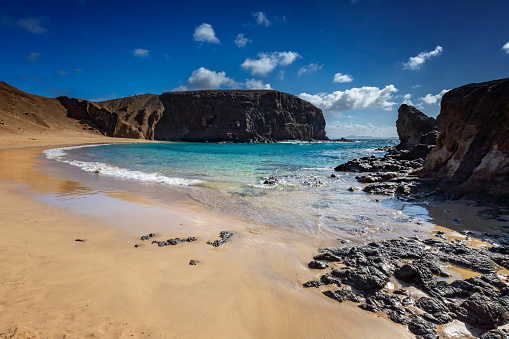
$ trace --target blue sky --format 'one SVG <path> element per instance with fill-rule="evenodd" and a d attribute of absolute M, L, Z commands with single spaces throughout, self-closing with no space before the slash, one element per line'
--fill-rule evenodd
<path fill-rule="evenodd" d="M 0 79 L 27 92 L 52 97 L 63 95 L 95 100 L 104 100 L 142 93 L 160 93 L 174 90 L 248 88 L 269 88 L 297 95 L 315 104 L 324 111 L 329 138 L 354 135 L 396 136 L 395 122 L 399 105 L 404 102 L 412 104 L 430 116 L 437 117 L 441 97 L 447 90 L 469 83 L 509 77 L 509 0 L 390 1 L 386 0 L 280 1 L 243 2 L 239 1 L 145 1 L 46 0 L 42 1 L 3 1 L 0 5 L 0 38 L 3 47 L 0 56 Z"/>

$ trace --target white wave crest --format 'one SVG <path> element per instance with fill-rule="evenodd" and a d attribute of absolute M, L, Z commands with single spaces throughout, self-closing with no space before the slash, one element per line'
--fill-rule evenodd
<path fill-rule="evenodd" d="M 65 157 L 67 155 L 66 151 L 73 149 L 91 147 L 96 147 L 102 145 L 87 145 L 83 146 L 77 146 L 51 149 L 43 151 L 47 158 L 72 165 L 88 172 L 92 172 L 103 175 L 125 179 L 136 180 L 138 181 L 160 183 L 170 185 L 188 186 L 195 185 L 202 183 L 203 181 L 196 179 L 189 179 L 174 177 L 168 177 L 158 173 L 147 173 L 139 171 L 130 170 L 99 162 L 87 162 L 69 159 Z"/>

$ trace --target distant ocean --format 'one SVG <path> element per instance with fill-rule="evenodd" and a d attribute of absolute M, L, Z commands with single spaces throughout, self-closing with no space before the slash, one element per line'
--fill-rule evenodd
<path fill-rule="evenodd" d="M 425 208 L 391 197 L 370 195 L 361 191 L 351 192 L 347 188 L 354 186 L 363 187 L 355 179 L 355 173 L 334 172 L 334 167 L 355 158 L 385 153 L 374 150 L 380 146 L 395 145 L 397 140 L 383 140 L 361 140 L 351 143 L 329 142 L 287 142 L 271 144 L 166 143 L 151 143 L 117 144 L 61 148 L 44 151 L 48 158 L 76 166 L 94 175 L 121 178 L 127 185 L 142 182 L 153 185 L 159 185 L 189 194 L 192 198 L 222 212 L 250 222 L 261 223 L 319 237 L 336 238 L 352 241 L 376 240 L 399 235 L 410 236 L 426 227 L 428 216 Z M 336 178 L 330 176 L 334 173 Z"/>

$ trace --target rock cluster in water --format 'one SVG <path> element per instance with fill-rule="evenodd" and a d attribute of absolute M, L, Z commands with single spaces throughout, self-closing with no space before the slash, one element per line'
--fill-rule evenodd
<path fill-rule="evenodd" d="M 383 157 L 372 156 L 355 159 L 336 167 L 334 171 L 342 171 L 368 173 L 368 174 L 356 176 L 357 181 L 368 184 L 363 190 L 368 193 L 381 194 L 392 194 L 407 195 L 417 193 L 419 185 L 417 181 L 416 171 L 421 169 L 426 158 L 435 144 L 438 133 L 436 129 L 435 119 L 428 117 L 415 108 L 404 104 L 398 110 L 397 130 L 401 142 L 397 147 L 386 146 L 377 150 L 387 152 Z"/>
<path fill-rule="evenodd" d="M 323 274 L 318 281 L 311 281 L 304 283 L 304 287 L 317 287 L 328 285 L 342 288 L 323 291 L 324 295 L 339 302 L 347 300 L 359 303 L 362 309 L 373 312 L 385 312 L 389 319 L 397 323 L 408 325 L 409 330 L 419 338 L 438 338 L 437 325 L 447 324 L 455 319 L 485 331 L 482 338 L 497 338 L 505 332 L 496 328 L 509 323 L 509 287 L 507 276 L 495 273 L 502 268 L 509 268 L 509 246 L 495 246 L 487 248 L 469 248 L 461 239 L 449 242 L 436 239 L 427 239 L 422 241 L 416 238 L 402 238 L 370 243 L 365 246 L 321 249 L 319 254 L 308 264 L 309 268 L 322 270 L 329 268 L 328 272 Z M 450 283 L 436 278 L 450 276 L 443 268 L 447 263 L 475 271 L 483 274 Z M 391 292 L 386 288 L 392 278 L 419 289 L 428 295 L 416 300 L 410 296 L 407 287 Z"/>

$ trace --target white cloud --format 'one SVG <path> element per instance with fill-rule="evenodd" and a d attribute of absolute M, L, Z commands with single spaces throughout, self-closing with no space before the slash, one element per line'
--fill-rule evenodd
<path fill-rule="evenodd" d="M 38 60 L 40 56 L 40 53 L 36 52 L 31 52 L 26 58 L 26 60 L 30 62 L 34 62 Z"/>
<path fill-rule="evenodd" d="M 271 23 L 264 12 L 258 11 L 260 12 L 253 13 L 253 15 L 256 19 L 257 25 L 262 25 L 267 27 L 271 25 Z"/>
<path fill-rule="evenodd" d="M 357 124 L 342 123 L 338 121 L 334 121 L 332 122 L 327 122 L 326 127 L 326 132 L 329 138 L 336 138 L 352 136 L 367 136 L 383 138 L 396 137 L 397 133 L 396 126 L 375 126 L 369 122 L 367 125 Z"/>
<path fill-rule="evenodd" d="M 397 103 L 388 101 L 392 98 L 392 94 L 398 91 L 393 85 L 389 85 L 384 88 L 372 87 L 353 88 L 343 91 L 336 91 L 330 94 L 325 93 L 321 93 L 313 95 L 305 93 L 299 94 L 299 97 L 311 103 L 320 108 L 326 113 L 330 115 L 336 115 L 341 112 L 355 109 L 378 108 L 390 109 Z"/>
<path fill-rule="evenodd" d="M 403 96 L 403 100 L 402 104 L 412 105 L 413 107 L 413 104 L 411 100 L 411 94 L 406 94 Z"/>
<path fill-rule="evenodd" d="M 21 27 L 27 30 L 32 33 L 39 34 L 45 33 L 46 31 L 46 27 L 43 27 L 49 23 L 49 20 L 45 17 L 40 16 L 42 17 L 29 17 L 24 19 L 20 19 L 16 22 L 17 26 Z"/>
<path fill-rule="evenodd" d="M 353 81 L 353 77 L 351 75 L 339 73 L 337 73 L 334 75 L 333 82 L 338 83 L 346 83 L 351 82 Z"/>
<path fill-rule="evenodd" d="M 284 70 L 280 70 L 278 73 L 278 77 L 280 80 L 284 80 L 285 74 Z"/>
<path fill-rule="evenodd" d="M 145 49 L 135 49 L 133 52 L 133 56 L 140 57 L 148 57 L 149 55 L 149 51 Z"/>
<path fill-rule="evenodd" d="M 503 50 L 507 53 L 509 54 L 509 42 L 508 42 L 502 47 L 502 51 Z"/>
<path fill-rule="evenodd" d="M 444 89 L 438 94 L 434 95 L 428 94 L 424 97 L 419 98 L 422 102 L 423 103 L 430 105 L 440 103 L 443 95 L 449 91 L 449 90 Z"/>
<path fill-rule="evenodd" d="M 226 76 L 226 72 L 218 72 L 212 71 L 201 66 L 199 69 L 195 70 L 186 82 L 179 86 L 171 90 L 174 91 L 203 90 L 226 88 L 236 88 L 259 89 L 271 90 L 272 88 L 270 84 L 265 84 L 263 81 L 254 79 L 246 79 L 245 82 L 236 82 L 233 78 Z"/>
<path fill-rule="evenodd" d="M 194 89 L 218 89 L 224 85 L 231 87 L 236 85 L 236 82 L 231 78 L 226 76 L 226 72 L 217 72 L 209 70 L 203 67 L 201 67 L 194 71 L 186 83 L 187 86 Z"/>
<path fill-rule="evenodd" d="M 67 71 L 63 70 L 59 70 L 58 72 L 57 70 L 57 74 L 61 76 L 65 76 L 69 74 Z"/>
<path fill-rule="evenodd" d="M 244 37 L 244 34 L 238 34 L 235 40 L 235 45 L 236 43 L 237 47 L 241 48 L 245 47 L 247 43 L 251 41 L 251 40 Z"/>
<path fill-rule="evenodd" d="M 314 63 L 312 63 L 308 65 L 300 68 L 297 73 L 298 77 L 300 77 L 305 74 L 308 73 L 314 72 L 322 69 L 323 67 L 323 65 Z"/>
<path fill-rule="evenodd" d="M 419 53 L 416 57 L 410 57 L 408 62 L 404 63 L 403 62 L 404 69 L 412 70 L 416 70 L 420 69 L 423 64 L 428 60 L 433 57 L 440 55 L 442 53 L 443 49 L 441 46 L 437 46 L 434 51 L 428 52 L 423 52 Z"/>
<path fill-rule="evenodd" d="M 195 31 L 193 35 L 194 41 L 211 43 L 214 44 L 218 44 L 220 43 L 219 39 L 215 36 L 215 33 L 211 25 L 207 23 L 204 23 L 199 26 L 195 28 Z"/>
<path fill-rule="evenodd" d="M 416 89 L 414 88 L 419 88 L 424 87 L 420 84 L 416 84 L 411 87 L 413 88 Z"/>
<path fill-rule="evenodd" d="M 76 71 L 75 72 L 78 74 L 79 74 L 84 71 L 82 70 L 84 69 L 78 68 L 74 70 Z"/>
<path fill-rule="evenodd" d="M 265 75 L 271 72 L 279 65 L 286 66 L 294 62 L 296 59 L 301 57 L 298 53 L 289 51 L 287 52 L 259 53 L 258 55 L 258 59 L 247 58 L 241 66 L 244 69 L 250 71 L 252 75 Z"/>
<path fill-rule="evenodd" d="M 265 89 L 269 90 L 272 89 L 270 85 L 271 84 L 264 84 L 263 81 L 259 80 L 251 79 L 246 79 L 245 86 L 248 89 Z"/>

